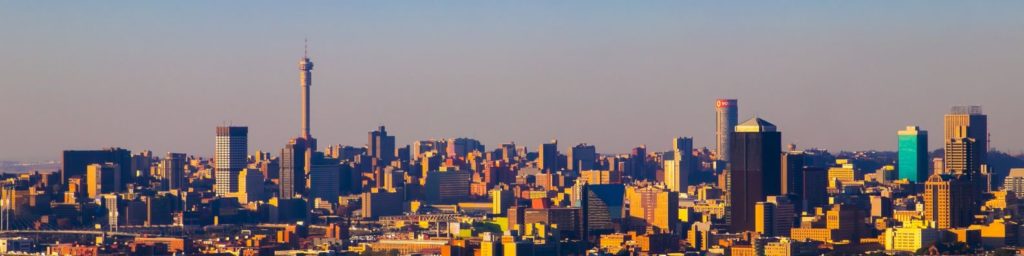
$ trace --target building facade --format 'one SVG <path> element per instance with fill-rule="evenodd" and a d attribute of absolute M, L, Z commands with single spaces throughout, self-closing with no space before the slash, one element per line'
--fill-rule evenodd
<path fill-rule="evenodd" d="M 927 131 L 922 130 L 916 126 L 908 126 L 906 129 L 898 131 L 898 155 L 897 170 L 899 179 L 906 179 L 912 182 L 918 183 L 923 182 L 928 179 L 930 161 L 927 143 L 928 137 Z"/>
<path fill-rule="evenodd" d="M 730 232 L 754 231 L 755 227 L 755 204 L 766 199 L 767 195 L 779 195 L 781 191 L 781 134 L 773 124 L 759 118 L 753 118 L 735 127 L 733 138 L 729 178 L 731 183 L 729 196 L 730 206 Z"/>
<path fill-rule="evenodd" d="M 238 173 L 247 166 L 247 135 L 248 131 L 247 127 L 241 126 L 217 126 L 215 154 L 215 185 L 214 189 L 216 194 L 224 196 L 238 191 Z"/>

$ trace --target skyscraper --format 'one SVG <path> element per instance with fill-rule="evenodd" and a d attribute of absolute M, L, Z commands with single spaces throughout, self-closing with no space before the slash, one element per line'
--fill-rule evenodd
<path fill-rule="evenodd" d="M 582 238 L 586 239 L 604 234 L 615 232 L 615 224 L 620 222 L 623 216 L 625 188 L 623 184 L 597 184 L 599 185 L 583 184 L 580 190 L 580 206 L 582 211 L 583 233 Z"/>
<path fill-rule="evenodd" d="M 120 182 L 121 167 L 119 165 L 112 163 L 105 163 L 103 164 L 91 164 L 87 166 L 86 180 L 87 184 L 86 194 L 88 198 L 94 199 L 98 198 L 101 194 L 110 193 L 116 193 L 121 191 Z"/>
<path fill-rule="evenodd" d="M 489 191 L 490 196 L 492 201 L 491 214 L 500 215 L 505 215 L 508 208 L 512 206 L 514 203 L 513 191 L 506 189 L 503 187 L 497 187 Z"/>
<path fill-rule="evenodd" d="M 930 162 L 928 154 L 927 139 L 928 136 L 927 131 L 922 130 L 916 126 L 907 126 L 906 129 L 898 131 L 898 179 L 906 179 L 912 182 L 919 183 L 927 180 Z"/>
<path fill-rule="evenodd" d="M 585 144 L 580 144 L 571 148 L 569 157 L 570 161 L 569 165 L 570 169 L 578 173 L 578 172 L 586 170 L 593 170 L 596 164 L 597 160 L 596 146 Z"/>
<path fill-rule="evenodd" d="M 803 169 L 802 186 L 802 193 L 799 197 L 803 200 L 797 204 L 803 209 L 798 209 L 798 210 L 811 212 L 815 207 L 823 207 L 828 203 L 827 178 L 827 171 L 822 168 L 805 168 Z"/>
<path fill-rule="evenodd" d="M 925 207 L 924 214 L 924 219 L 935 222 L 938 228 L 944 229 L 962 227 L 966 227 L 971 224 L 974 209 L 973 196 L 969 193 L 972 189 L 972 184 L 962 175 L 950 175 L 934 174 L 929 177 L 925 184 L 924 203 Z"/>
<path fill-rule="evenodd" d="M 226 196 L 231 193 L 238 191 L 238 173 L 247 166 L 247 135 L 248 131 L 247 127 L 241 126 L 217 126 L 215 154 L 215 192 L 217 195 Z"/>
<path fill-rule="evenodd" d="M 484 145 L 479 142 L 478 140 L 469 138 L 455 138 L 453 139 L 448 139 L 447 147 L 445 150 L 447 151 L 447 155 L 454 157 L 465 158 L 468 153 L 475 151 L 485 151 Z"/>
<path fill-rule="evenodd" d="M 299 194 L 304 194 L 306 180 L 305 173 L 305 159 L 307 148 L 305 139 L 300 138 L 294 138 L 281 150 L 279 178 L 280 176 L 279 187 L 279 192 L 278 196 L 283 199 L 289 199 L 294 197 Z"/>
<path fill-rule="evenodd" d="M 718 156 L 718 160 L 729 162 L 731 152 L 730 148 L 732 139 L 733 139 L 732 134 L 734 128 L 738 122 L 738 105 L 736 99 L 718 99 L 716 102 L 716 155 Z"/>
<path fill-rule="evenodd" d="M 362 204 L 361 211 L 364 218 L 376 219 L 381 216 L 401 215 L 403 210 L 402 205 L 405 199 L 403 191 L 395 190 L 386 190 L 377 188 L 373 188 L 369 191 L 361 193 Z"/>
<path fill-rule="evenodd" d="M 948 173 L 961 173 L 973 178 L 981 171 L 981 165 L 987 164 L 987 147 L 988 143 L 987 116 L 983 114 L 982 110 L 980 106 L 954 106 L 949 113 L 944 116 L 944 141 L 946 150 L 945 163 L 945 167 Z M 963 147 L 967 144 L 970 144 L 966 150 L 958 150 L 950 147 Z"/>
<path fill-rule="evenodd" d="M 245 203 L 264 200 L 264 175 L 257 169 L 247 168 L 238 173 L 239 187 L 239 191 L 236 193 L 238 197 L 239 202 Z"/>
<path fill-rule="evenodd" d="M 124 168 L 129 168 L 131 165 L 131 153 L 129 150 L 120 148 L 107 148 L 100 150 L 69 150 L 63 151 L 63 164 L 61 170 L 61 180 L 65 185 L 71 177 L 77 177 L 84 178 L 87 166 L 91 164 L 114 163 Z M 121 185 L 124 186 L 130 179 L 131 172 L 121 172 Z"/>
<path fill-rule="evenodd" d="M 768 196 L 766 201 L 756 202 L 755 209 L 756 226 L 755 231 L 765 236 L 781 236 L 786 237 L 790 236 L 790 231 L 794 226 L 795 215 L 794 210 L 794 206 L 787 197 L 779 196 Z"/>
<path fill-rule="evenodd" d="M 675 192 L 687 192 L 688 182 L 689 175 L 695 165 L 692 149 L 692 138 L 686 137 L 678 137 L 673 139 L 672 148 L 672 159 L 664 161 L 665 182 L 669 190 Z"/>
<path fill-rule="evenodd" d="M 782 153 L 781 162 L 781 174 L 780 176 L 782 180 L 781 184 L 782 186 L 780 195 L 787 195 L 802 196 L 803 190 L 805 159 L 805 154 L 801 151 L 790 151 Z"/>
<path fill-rule="evenodd" d="M 166 181 L 166 186 L 168 190 L 179 190 L 187 187 L 185 178 L 184 169 L 186 159 L 186 155 L 181 153 L 167 153 L 164 159 L 162 159 L 160 165 L 163 170 L 162 171 Z"/>
<path fill-rule="evenodd" d="M 756 202 L 764 201 L 768 195 L 779 195 L 781 191 L 781 134 L 773 124 L 759 118 L 753 118 L 735 127 L 731 146 L 730 175 L 731 183 L 729 195 L 731 219 L 730 232 L 754 231 L 755 226 L 754 209 Z"/>
<path fill-rule="evenodd" d="M 944 167 L 946 171 L 943 173 L 952 174 L 963 174 L 970 177 L 973 177 L 980 173 L 981 166 L 975 150 L 978 150 L 976 141 L 972 138 L 952 138 L 945 142 L 945 150 Z"/>
<path fill-rule="evenodd" d="M 1017 198 L 1024 198 L 1024 168 L 1011 168 L 1008 175 L 1004 179 L 1003 185 L 1006 190 L 1011 191 L 1016 194 Z"/>
<path fill-rule="evenodd" d="M 395 157 L 395 137 L 388 134 L 384 126 L 380 126 L 378 130 L 369 132 L 368 137 L 368 147 L 371 156 L 378 160 L 381 165 L 388 165 Z"/>
<path fill-rule="evenodd" d="M 336 200 L 340 194 L 341 170 L 339 164 L 323 163 L 319 163 L 310 167 L 309 178 L 309 198 L 320 198 L 324 200 L 332 201 Z"/>
<path fill-rule="evenodd" d="M 645 233 L 648 226 L 655 228 L 662 233 L 668 233 L 676 230 L 676 226 L 679 221 L 679 193 L 667 190 L 661 187 L 649 186 L 636 187 L 631 186 L 626 189 L 626 197 L 630 203 L 628 211 L 628 224 L 632 229 L 641 233 Z"/>
<path fill-rule="evenodd" d="M 544 171 L 554 172 L 560 170 L 558 158 L 559 154 L 557 148 L 557 140 L 553 140 L 549 143 L 542 144 L 539 148 L 538 159 L 538 168 Z"/>
<path fill-rule="evenodd" d="M 644 145 L 642 146 L 633 148 L 629 158 L 629 167 L 627 173 L 632 177 L 637 180 L 646 179 L 653 179 L 653 175 L 649 174 L 646 167 L 647 161 L 647 155 L 646 146 Z"/>
<path fill-rule="evenodd" d="M 445 171 L 431 171 L 426 177 L 424 184 L 424 201 L 433 204 L 452 204 L 457 203 L 468 198 L 470 190 L 470 181 L 473 174 L 469 171 L 447 170 Z"/>

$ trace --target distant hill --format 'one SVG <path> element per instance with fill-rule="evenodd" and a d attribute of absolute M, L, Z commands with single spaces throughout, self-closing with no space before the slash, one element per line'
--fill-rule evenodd
<path fill-rule="evenodd" d="M 993 182 L 993 187 L 997 188 L 1002 186 L 1004 178 L 1007 176 L 1011 168 L 1024 168 L 1024 155 L 1012 155 L 999 151 L 992 150 L 988 152 L 988 159 L 989 169 L 994 173 Z M 932 152 L 932 158 L 944 156 L 944 149 L 939 149 Z"/>
<path fill-rule="evenodd" d="M 34 163 L 30 163 L 11 161 L 0 161 L 0 173 L 20 173 L 33 172 L 38 171 L 43 173 L 54 172 L 60 168 L 61 164 L 55 161 L 50 162 Z"/>

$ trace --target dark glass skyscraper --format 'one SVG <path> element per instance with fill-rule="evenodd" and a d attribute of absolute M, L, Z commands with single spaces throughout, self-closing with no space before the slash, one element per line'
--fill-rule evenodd
<path fill-rule="evenodd" d="M 754 231 L 755 227 L 755 204 L 760 201 L 764 201 L 768 195 L 781 195 L 781 133 L 777 131 L 776 126 L 759 118 L 753 118 L 735 127 L 731 149 L 730 173 L 731 185 L 729 194 L 731 219 L 730 232 Z"/>
<path fill-rule="evenodd" d="M 558 162 L 559 154 L 557 148 L 557 140 L 554 140 L 549 143 L 542 144 L 539 148 L 538 158 L 539 168 L 543 171 L 555 172 L 560 170 L 559 161 Z"/>
<path fill-rule="evenodd" d="M 800 151 L 790 151 L 782 153 L 781 162 L 781 176 L 782 180 L 781 185 L 781 195 L 790 195 L 799 196 L 803 194 L 803 170 L 805 166 L 805 154 Z"/>
<path fill-rule="evenodd" d="M 66 185 L 69 178 L 76 177 L 85 178 L 86 170 L 88 165 L 92 164 L 113 163 L 122 168 L 127 168 L 131 166 L 131 160 L 132 158 L 130 150 L 119 148 L 107 148 L 100 150 L 67 150 L 63 152 L 63 165 L 61 171 L 61 181 Z M 121 188 L 131 179 L 131 172 L 121 172 L 120 176 Z"/>
<path fill-rule="evenodd" d="M 822 168 L 806 167 L 803 169 L 802 182 L 802 193 L 800 197 L 802 201 L 798 203 L 802 211 L 810 211 L 816 207 L 822 207 L 826 205 L 828 200 L 827 187 L 828 178 L 827 177 L 827 171 Z"/>
<path fill-rule="evenodd" d="M 569 157 L 570 161 L 569 166 L 573 171 L 578 172 L 585 170 L 590 170 L 594 169 L 597 161 L 597 157 L 596 148 L 594 145 L 583 144 L 579 144 L 571 149 Z"/>
<path fill-rule="evenodd" d="M 601 234 L 614 233 L 616 224 L 620 222 L 623 216 L 625 188 L 623 184 L 584 184 L 581 189 L 580 206 L 582 210 L 583 233 L 582 237 L 585 239 L 597 236 Z"/>
<path fill-rule="evenodd" d="M 379 161 L 380 164 L 387 165 L 393 161 L 395 157 L 395 137 L 389 135 L 385 129 L 385 126 L 380 126 L 378 130 L 369 132 L 368 137 L 368 147 L 370 151 L 370 155 Z"/>
<path fill-rule="evenodd" d="M 631 177 L 636 180 L 652 178 L 650 174 L 647 171 L 646 164 L 647 158 L 647 153 L 646 146 L 640 146 L 632 149 L 629 160 L 629 165 L 628 172 Z"/>

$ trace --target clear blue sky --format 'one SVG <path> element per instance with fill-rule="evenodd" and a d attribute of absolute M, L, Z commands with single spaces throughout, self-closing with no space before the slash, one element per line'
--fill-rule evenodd
<path fill-rule="evenodd" d="M 323 144 L 364 145 L 367 131 L 385 123 L 403 145 L 417 139 L 463 136 L 478 138 L 490 147 L 513 140 L 534 150 L 538 143 L 558 137 L 561 150 L 580 142 L 595 144 L 602 153 L 622 152 L 642 143 L 655 150 L 666 150 L 674 136 L 692 136 L 698 146 L 713 145 L 714 99 L 721 97 L 739 98 L 741 120 L 757 115 L 779 125 L 785 143 L 836 150 L 895 149 L 896 131 L 911 123 L 932 132 L 931 148 L 940 148 L 942 115 L 954 104 L 982 104 L 989 115 L 993 147 L 1016 153 L 1024 147 L 1024 1 L 440 1 L 275 1 L 271 2 L 189 1 L 60 2 L 0 1 L 0 160 L 58 160 L 61 150 L 112 146 L 209 155 L 213 150 L 215 125 L 230 123 L 250 126 L 250 150 L 278 151 L 288 139 L 299 134 L 299 87 L 296 61 L 302 54 L 302 38 L 309 36 L 314 63 L 313 133 Z"/>

